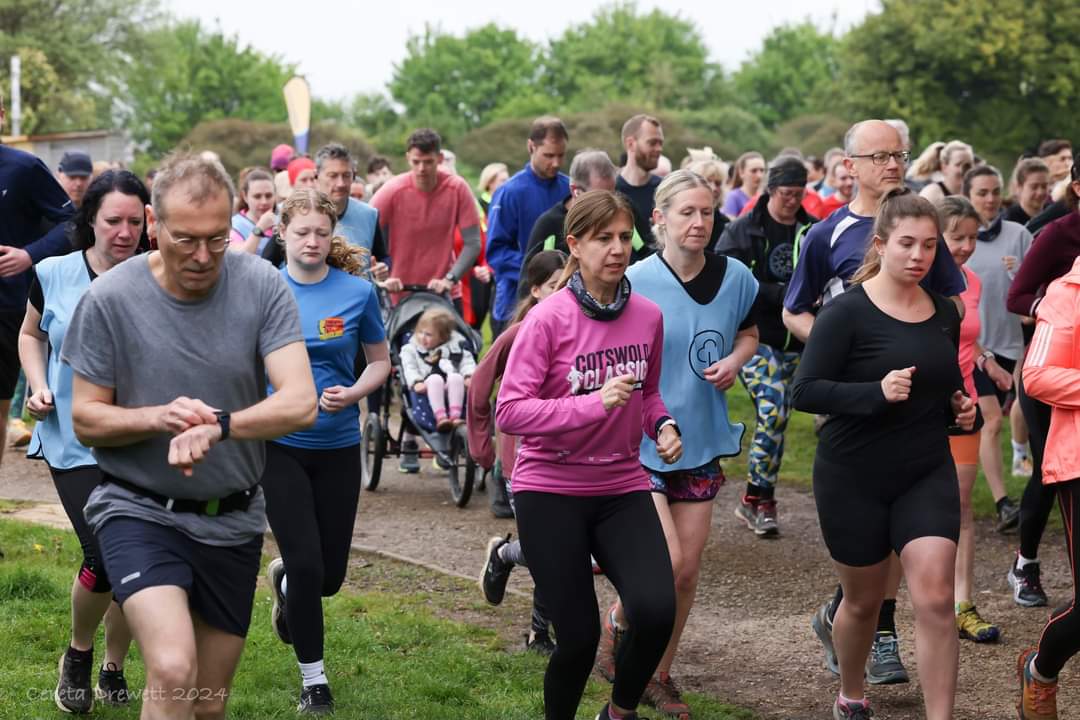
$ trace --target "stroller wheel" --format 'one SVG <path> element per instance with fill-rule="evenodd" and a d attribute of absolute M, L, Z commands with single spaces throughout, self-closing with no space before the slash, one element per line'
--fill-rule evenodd
<path fill-rule="evenodd" d="M 468 446 L 467 433 L 464 426 L 458 426 L 452 433 L 450 440 L 450 453 L 453 463 L 448 472 L 448 479 L 452 496 L 456 505 L 461 508 L 465 507 L 468 503 L 472 493 L 477 474 L 478 467 L 469 453 Z"/>
<path fill-rule="evenodd" d="M 361 446 L 361 486 L 368 491 L 375 491 L 378 486 L 381 475 L 382 463 L 386 453 L 386 434 L 383 428 L 378 415 L 370 412 L 365 419 L 362 431 Z"/>

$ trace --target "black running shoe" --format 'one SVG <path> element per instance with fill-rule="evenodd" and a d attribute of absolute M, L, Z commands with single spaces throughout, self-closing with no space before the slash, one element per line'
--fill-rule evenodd
<path fill-rule="evenodd" d="M 1019 505 L 1006 496 L 1002 501 L 1001 507 L 998 511 L 998 522 L 996 526 L 996 531 L 1000 533 L 1008 533 L 1018 528 L 1020 509 Z"/>
<path fill-rule="evenodd" d="M 605 704 L 605 705 L 598 715 L 596 716 L 595 720 L 609 720 L 610 716 L 609 710 L 609 704 Z M 630 712 L 632 713 L 623 716 L 624 720 L 648 720 L 648 718 L 639 715 L 635 712 Z"/>
<path fill-rule="evenodd" d="M 91 686 L 91 679 L 93 660 L 93 651 L 80 652 L 70 647 L 61 657 L 59 663 L 59 679 L 54 694 L 55 703 L 61 711 L 74 714 L 84 714 L 92 711 L 94 698 Z"/>
<path fill-rule="evenodd" d="M 98 682 L 94 692 L 96 699 L 110 705 L 119 706 L 128 705 L 130 698 L 127 683 L 122 669 L 118 668 L 114 663 L 107 663 L 99 672 Z"/>
<path fill-rule="evenodd" d="M 1041 585 L 1040 572 L 1040 566 L 1038 562 L 1028 564 L 1022 569 L 1017 567 L 1015 560 L 1010 568 L 1007 577 L 1008 582 L 1013 592 L 1014 601 L 1019 605 L 1025 607 L 1039 607 L 1048 605 L 1048 598 Z"/>
<path fill-rule="evenodd" d="M 267 577 L 273 593 L 274 599 L 271 618 L 272 626 L 279 639 L 284 643 L 291 644 L 291 635 L 288 628 L 285 610 L 286 604 L 286 596 L 282 589 L 282 582 L 285 576 L 285 570 L 282 558 L 276 558 L 269 563 L 267 570 Z"/>
<path fill-rule="evenodd" d="M 317 684 L 302 689 L 297 710 L 299 714 L 332 714 L 334 710 L 334 702 L 328 684 Z"/>
<path fill-rule="evenodd" d="M 484 564 L 479 579 L 479 584 L 487 601 L 493 605 L 499 605 L 503 601 L 510 573 L 514 565 L 505 561 L 499 556 L 499 549 L 510 542 L 510 534 L 505 537 L 495 536 L 490 539 L 485 552 Z"/>
<path fill-rule="evenodd" d="M 550 656 L 554 653 L 556 646 L 549 633 L 545 631 L 532 631 L 526 637 L 526 650 L 545 656 Z"/>

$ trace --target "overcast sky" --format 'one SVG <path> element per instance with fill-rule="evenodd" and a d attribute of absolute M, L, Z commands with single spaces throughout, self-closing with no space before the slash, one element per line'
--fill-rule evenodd
<path fill-rule="evenodd" d="M 167 0 L 171 13 L 180 18 L 197 18 L 212 27 L 217 23 L 227 33 L 237 35 L 243 42 L 297 64 L 317 97 L 340 99 L 362 92 L 383 90 L 393 71 L 393 63 L 402 61 L 408 36 L 422 32 L 425 22 L 453 34 L 490 22 L 513 28 L 538 43 L 560 35 L 568 25 L 588 20 L 598 8 L 610 3 L 600 0 L 546 0 L 526 2 L 481 2 L 458 0 L 402 0 L 386 2 L 347 0 L 305 0 L 296 3 L 273 0 Z M 640 0 L 638 9 L 646 12 L 657 6 L 693 21 L 702 32 L 713 59 L 732 71 L 758 47 L 766 34 L 777 25 L 810 17 L 818 26 L 845 29 L 880 7 L 878 0 L 820 0 L 808 3 L 803 0 L 698 0 L 662 3 Z"/>

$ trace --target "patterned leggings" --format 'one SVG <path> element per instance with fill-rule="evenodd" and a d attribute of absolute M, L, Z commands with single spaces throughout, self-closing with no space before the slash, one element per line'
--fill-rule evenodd
<path fill-rule="evenodd" d="M 772 488 L 776 484 L 783 454 L 785 432 L 791 409 L 791 385 L 801 357 L 800 353 L 780 351 L 768 345 L 759 344 L 758 350 L 740 372 L 740 378 L 756 406 L 756 424 L 748 455 L 749 483 L 759 487 Z"/>

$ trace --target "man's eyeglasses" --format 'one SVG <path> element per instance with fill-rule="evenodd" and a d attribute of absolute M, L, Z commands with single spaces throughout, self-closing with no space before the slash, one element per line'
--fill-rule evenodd
<path fill-rule="evenodd" d="M 895 159 L 899 164 L 904 165 L 909 161 L 911 154 L 909 151 L 886 152 L 882 151 L 869 154 L 850 155 L 851 159 L 862 158 L 867 158 L 871 159 L 874 165 L 885 166 L 891 158 Z"/>
<path fill-rule="evenodd" d="M 230 239 L 228 234 L 211 237 L 195 237 L 179 236 L 171 231 L 164 223 L 159 221 L 162 228 L 167 231 L 173 244 L 181 254 L 189 255 L 194 254 L 201 243 L 205 243 L 208 251 L 212 253 L 218 253 L 224 251 L 228 245 Z"/>
<path fill-rule="evenodd" d="M 776 190 L 772 193 L 784 200 L 791 201 L 797 200 L 800 201 L 805 197 L 805 188 L 790 189 L 780 188 Z"/>

